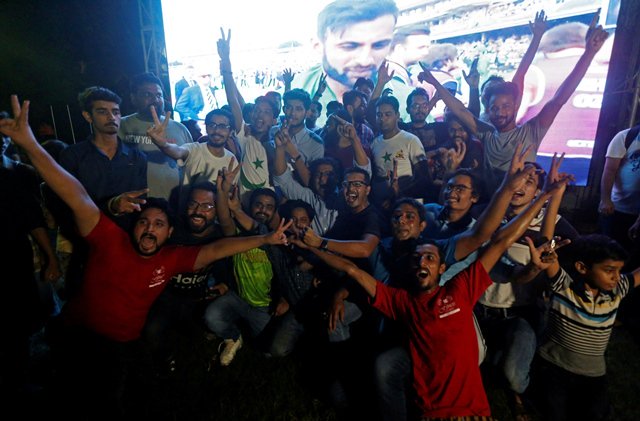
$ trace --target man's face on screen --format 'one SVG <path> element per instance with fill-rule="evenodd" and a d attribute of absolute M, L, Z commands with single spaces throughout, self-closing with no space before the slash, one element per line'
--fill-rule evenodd
<path fill-rule="evenodd" d="M 372 78 L 379 67 L 389 52 L 395 26 L 395 18 L 391 15 L 384 15 L 373 20 L 355 23 L 343 29 L 334 32 L 327 30 L 323 44 L 323 67 L 329 78 L 333 79 L 350 88 L 359 77 Z"/>

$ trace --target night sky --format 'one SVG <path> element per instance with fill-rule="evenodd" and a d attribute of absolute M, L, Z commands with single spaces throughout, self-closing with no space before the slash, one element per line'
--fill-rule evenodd
<path fill-rule="evenodd" d="M 0 109 L 9 109 L 9 94 L 18 93 L 21 99 L 30 99 L 32 103 L 31 121 L 34 122 L 41 118 L 49 118 L 52 105 L 60 137 L 67 141 L 70 133 L 66 104 L 69 106 L 77 136 L 86 128 L 82 121 L 77 103 L 77 94 L 88 86 L 101 85 L 109 88 L 126 97 L 129 77 L 144 70 L 144 62 L 140 36 L 137 0 L 2 0 L 0 8 L 0 41 L 2 57 L 0 61 Z M 122 105 L 125 113 L 130 111 L 126 102 Z"/>

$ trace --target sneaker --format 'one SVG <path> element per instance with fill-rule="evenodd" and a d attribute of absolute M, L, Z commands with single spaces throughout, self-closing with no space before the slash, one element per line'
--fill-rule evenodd
<path fill-rule="evenodd" d="M 220 363 L 223 366 L 228 366 L 233 360 L 237 352 L 242 346 L 242 337 L 240 336 L 237 340 L 229 339 L 224 340 L 221 345 L 224 347 L 219 357 Z"/>

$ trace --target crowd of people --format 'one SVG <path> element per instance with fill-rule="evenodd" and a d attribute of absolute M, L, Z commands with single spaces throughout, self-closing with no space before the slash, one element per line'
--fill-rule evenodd
<path fill-rule="evenodd" d="M 364 413 L 383 420 L 493 419 L 480 367 L 487 367 L 502 379 L 515 420 L 527 420 L 534 409 L 550 420 L 607 419 L 612 410 L 607 394 L 605 353 L 619 307 L 640 283 L 638 263 L 640 224 L 639 129 L 623 130 L 610 142 L 601 189 L 602 232 L 582 233 L 558 213 L 572 175 L 561 171 L 563 155 L 554 156 L 548 169 L 535 163 L 536 150 L 559 112 L 578 85 L 608 35 L 594 20 L 586 35 L 586 48 L 570 73 L 537 114 L 519 126 L 515 121 L 526 71 L 533 57 L 526 53 L 511 82 L 495 76 L 481 85 L 476 59 L 463 77 L 469 86 L 469 104 L 462 103 L 434 71 L 422 69 L 414 78 L 432 88 L 412 87 L 404 99 L 396 95 L 399 82 L 385 57 L 392 46 L 383 29 L 397 20 L 395 3 L 336 0 L 321 13 L 321 37 L 326 44 L 349 43 L 352 56 L 327 52 L 322 67 L 304 76 L 288 74 L 284 95 L 270 91 L 247 103 L 233 75 L 231 32 L 222 30 L 217 49 L 226 105 L 205 113 L 206 134 L 198 140 L 166 110 L 163 83 L 149 72 L 131 78 L 131 101 L 137 112 L 121 117 L 119 95 L 104 87 L 89 87 L 79 95 L 83 116 L 93 129 L 88 140 L 66 147 L 38 142 L 28 122 L 29 102 L 11 97 L 12 113 L 0 115 L 3 149 L 0 187 L 5 192 L 0 219 L 13 247 L 0 258 L 10 272 L 10 300 L 4 304 L 1 380 L 4 396 L 12 396 L 24 385 L 30 335 L 44 326 L 51 351 L 56 391 L 78 403 L 66 408 L 65 418 L 82 419 L 89 413 L 107 419 L 135 418 L 150 383 L 176 363 L 174 332 L 214 335 L 221 342 L 216 362 L 229 370 L 242 347 L 252 347 L 271 358 L 285 358 L 294 353 L 318 353 L 316 373 L 339 417 L 355 420 Z M 53 284 L 64 304 L 54 317 L 38 303 L 33 247 L 42 249 L 42 279 Z M 544 31 L 544 12 L 538 13 L 529 50 L 536 50 Z M 439 101 L 447 107 L 442 122 L 428 123 L 426 119 Z M 17 162 L 3 153 L 8 145 L 20 149 L 25 162 Z M 370 49 L 380 48 L 380 60 L 359 56 L 357 49 Z M 409 121 L 401 121 L 400 108 L 406 108 Z M 638 310 L 627 306 L 630 321 Z M 323 112 L 327 124 L 316 125 Z"/>

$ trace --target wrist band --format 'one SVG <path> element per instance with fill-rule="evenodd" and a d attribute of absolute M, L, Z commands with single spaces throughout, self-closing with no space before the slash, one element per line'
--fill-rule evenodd
<path fill-rule="evenodd" d="M 320 250 L 327 251 L 328 249 L 328 241 L 327 239 L 323 239 L 319 247 Z"/>

